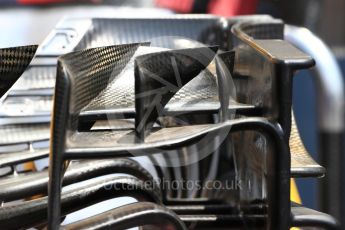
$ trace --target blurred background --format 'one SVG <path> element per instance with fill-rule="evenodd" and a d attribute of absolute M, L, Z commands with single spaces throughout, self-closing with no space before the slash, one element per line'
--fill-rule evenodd
<path fill-rule="evenodd" d="M 0 47 L 6 47 L 31 44 L 40 44 L 61 18 L 65 16 L 81 17 L 85 16 L 90 17 L 156 17 L 178 13 L 206 13 L 230 17 L 235 15 L 256 14 L 269 14 L 277 18 L 283 19 L 286 23 L 306 27 L 323 39 L 335 54 L 345 76 L 345 0 L 339 0 L 223 0 L 147 0 L 143 1 L 135 0 L 92 0 L 86 1 L 78 0 L 74 1 L 70 0 L 0 0 Z M 315 111 L 315 95 L 312 75 L 306 71 L 300 71 L 294 79 L 294 105 L 298 126 L 304 142 L 309 152 L 317 158 L 317 141 Z M 312 208 L 316 208 L 317 179 L 303 179 L 303 183 L 297 179 L 298 186 L 304 204 Z"/>

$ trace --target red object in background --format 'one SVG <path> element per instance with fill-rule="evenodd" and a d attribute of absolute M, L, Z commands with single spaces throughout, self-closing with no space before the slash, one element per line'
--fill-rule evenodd
<path fill-rule="evenodd" d="M 208 12 L 214 14 L 224 16 L 230 16 L 241 15 L 252 14 L 256 13 L 257 6 L 258 4 L 258 0 L 212 0 L 208 6 Z"/>
<path fill-rule="evenodd" d="M 231 16 L 240 15 L 253 14 L 256 12 L 258 4 L 258 0 L 209 0 L 207 4 L 206 11 L 205 13 L 209 13 L 218 15 L 223 16 Z M 156 0 L 157 6 L 171 9 L 177 12 L 184 13 L 193 13 L 193 7 L 197 0 Z"/>
<path fill-rule="evenodd" d="M 168 8 L 174 11 L 182 13 L 188 13 L 192 11 L 194 0 L 156 0 L 156 5 L 163 8 Z"/>

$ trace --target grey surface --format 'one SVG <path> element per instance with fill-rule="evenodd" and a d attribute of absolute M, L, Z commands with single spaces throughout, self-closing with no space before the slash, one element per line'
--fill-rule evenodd
<path fill-rule="evenodd" d="M 157 9 L 137 9 L 125 7 L 107 6 L 75 6 L 71 7 L 63 7 L 25 8 L 4 8 L 0 9 L 0 28 L 2 32 L 0 38 L 0 47 L 9 47 L 30 44 L 40 44 L 55 26 L 59 20 L 65 16 L 80 16 L 95 17 L 99 16 L 106 17 L 130 17 L 137 16 L 144 17 L 163 16 L 167 14 L 171 14 L 170 11 Z M 111 202 L 97 204 L 72 214 L 67 217 L 64 223 L 70 223 L 110 209 L 116 207 L 136 201 L 134 199 L 125 197 L 120 199 L 116 199 Z M 38 162 L 38 168 L 44 168 L 47 164 L 46 159 Z M 20 85 L 25 87 L 25 84 Z"/>
<path fill-rule="evenodd" d="M 40 44 L 61 18 L 66 16 L 81 17 L 85 16 L 90 17 L 147 17 L 162 16 L 172 13 L 168 10 L 148 8 L 135 8 L 129 7 L 107 6 L 56 6 L 54 7 L 46 7 L 42 8 L 34 7 L 25 7 L 6 8 L 0 9 L 0 29 L 2 32 L 0 39 L 0 47 L 7 47 L 20 45 L 33 44 L 37 43 Z"/>

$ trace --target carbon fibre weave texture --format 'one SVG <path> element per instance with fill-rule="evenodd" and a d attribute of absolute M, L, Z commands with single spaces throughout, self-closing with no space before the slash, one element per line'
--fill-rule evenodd
<path fill-rule="evenodd" d="M 93 99 L 120 73 L 139 46 L 139 43 L 122 45 L 96 48 L 70 53 L 65 55 L 60 58 L 62 65 L 66 70 L 66 72 L 71 83 L 71 101 L 70 112 L 75 113 L 79 113 L 81 109 Z"/>
<path fill-rule="evenodd" d="M 135 120 L 136 130 L 141 138 L 144 139 L 145 133 L 150 130 L 165 106 L 174 95 L 186 84 L 198 75 L 202 70 L 206 69 L 217 51 L 218 47 L 199 47 L 197 48 L 172 50 L 148 54 L 140 56 L 135 59 L 135 88 L 135 105 L 136 115 Z"/>
<path fill-rule="evenodd" d="M 134 100 L 134 58 L 140 55 L 155 51 L 154 47 L 140 47 L 133 56 L 132 59 L 125 68 L 123 72 L 112 81 L 107 88 L 103 91 L 84 108 L 83 111 L 91 111 L 109 109 L 119 109 L 134 108 L 135 105 Z M 208 102 L 218 102 L 218 95 L 215 75 L 206 70 L 193 79 L 177 92 L 169 102 L 170 105 L 176 105 L 186 103 L 192 104 L 201 100 Z"/>
<path fill-rule="evenodd" d="M 302 141 L 297 127 L 296 124 L 294 116 L 292 114 L 291 131 L 290 136 L 289 143 L 291 154 L 291 168 L 318 168 L 322 166 L 318 165 L 310 155 L 306 149 Z"/>
<path fill-rule="evenodd" d="M 145 42 L 153 39 L 156 45 L 164 47 L 174 46 L 173 41 L 170 37 L 179 37 L 186 38 L 212 45 L 224 43 L 224 34 L 219 24 L 219 18 L 207 16 L 208 17 L 194 16 L 180 16 L 173 18 L 168 18 L 152 19 L 148 18 L 142 19 L 92 19 L 92 25 L 76 47 L 73 47 L 75 51 L 104 46 L 119 44 L 124 44 L 134 42 Z M 19 83 L 14 86 L 14 90 L 38 89 L 55 87 L 55 80 L 56 68 L 52 66 L 40 67 L 35 66 L 25 71 L 23 76 Z M 169 23 L 169 29 L 165 26 Z"/>
<path fill-rule="evenodd" d="M 25 46 L 9 48 L 0 49 L 0 97 L 2 97 L 7 91 L 18 79 L 20 77 L 31 61 L 36 51 L 37 47 L 36 44 L 31 46 Z"/>

